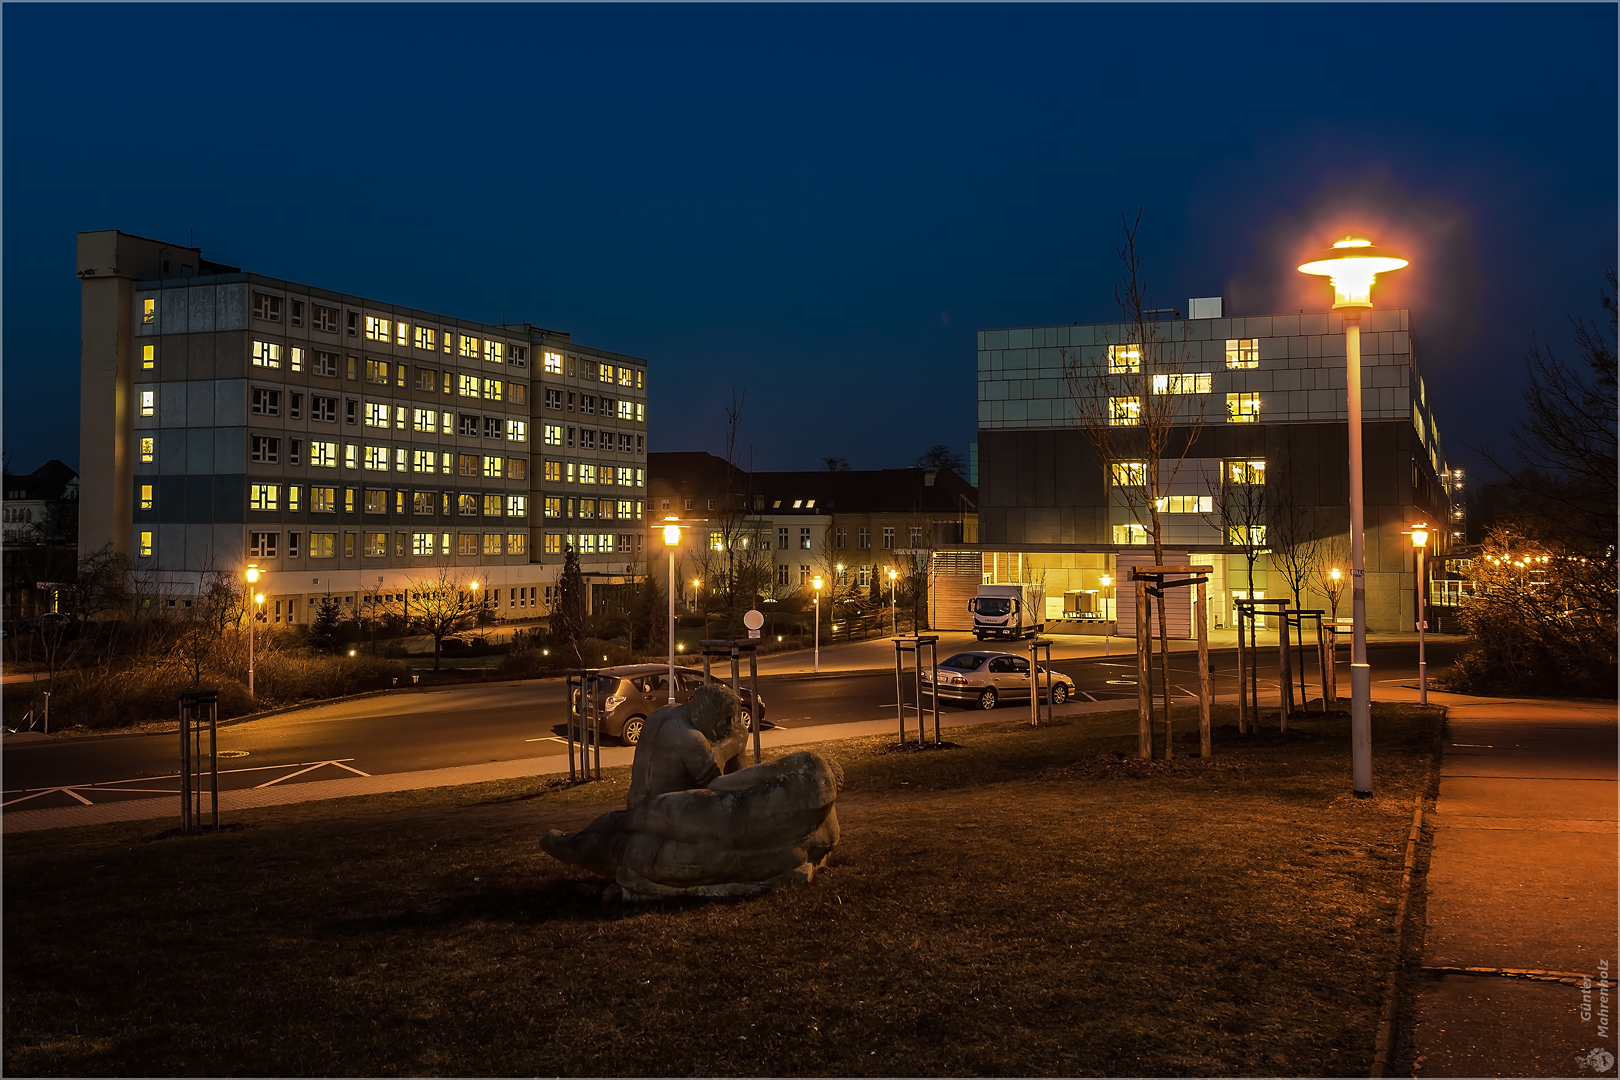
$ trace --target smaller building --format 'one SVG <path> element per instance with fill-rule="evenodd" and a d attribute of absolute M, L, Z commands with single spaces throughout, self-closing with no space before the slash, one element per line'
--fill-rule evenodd
<path fill-rule="evenodd" d="M 74 581 L 77 563 L 78 473 L 63 462 L 54 458 L 28 474 L 3 473 L 4 619 L 8 622 L 35 617 L 47 611 L 56 610 L 61 598 L 50 583 Z"/>

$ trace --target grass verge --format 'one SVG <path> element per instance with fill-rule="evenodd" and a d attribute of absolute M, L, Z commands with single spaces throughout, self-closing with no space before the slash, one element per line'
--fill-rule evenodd
<path fill-rule="evenodd" d="M 823 745 L 844 767 L 843 840 L 817 883 L 748 902 L 619 906 L 603 903 L 601 883 L 545 857 L 535 842 L 546 827 L 575 828 L 624 797 L 627 775 L 570 788 L 542 778 L 297 806 L 234 816 L 241 829 L 184 839 L 150 824 L 20 835 L 5 842 L 4 1062 L 9 1075 L 779 1074 L 1367 1075 L 1385 978 L 1397 960 L 1394 915 L 1413 796 L 1429 787 L 1441 726 L 1439 709 L 1375 705 L 1377 797 L 1351 797 L 1346 720 L 1293 721 L 1291 733 L 1238 736 L 1220 709 L 1214 761 L 1134 762 L 1135 718 L 1111 713 L 1033 729 L 1014 723 L 956 730 L 954 749 L 892 754 L 879 737 Z"/>

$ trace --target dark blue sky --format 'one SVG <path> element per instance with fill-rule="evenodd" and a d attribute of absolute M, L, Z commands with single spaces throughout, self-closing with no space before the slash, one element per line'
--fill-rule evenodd
<path fill-rule="evenodd" d="M 654 449 L 717 449 L 732 389 L 748 393 L 742 440 L 762 468 L 808 468 L 834 453 L 861 467 L 902 465 L 936 441 L 965 450 L 975 431 L 974 331 L 982 327 L 1113 320 L 1120 214 L 1142 208 L 1150 290 L 1166 306 L 1221 293 L 1233 315 L 1327 307 L 1326 286 L 1293 272 L 1302 255 L 1354 227 L 1413 260 L 1374 295 L 1380 306 L 1410 306 L 1449 457 L 1472 462 L 1464 443 L 1497 442 L 1518 411 L 1522 356 L 1533 332 L 1563 343 L 1566 313 L 1591 313 L 1617 241 L 1615 5 L 1107 6 L 195 6 L 7 5 L 4 10 L 4 445 L 17 469 L 57 456 L 77 465 L 78 303 L 73 233 L 105 227 L 184 242 L 192 229 L 206 257 L 256 271 L 474 319 L 527 319 L 651 362 Z"/>

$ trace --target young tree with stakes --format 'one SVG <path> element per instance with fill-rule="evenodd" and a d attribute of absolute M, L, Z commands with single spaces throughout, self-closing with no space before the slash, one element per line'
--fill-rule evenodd
<path fill-rule="evenodd" d="M 1128 341 L 1096 343 L 1104 348 L 1092 359 L 1073 349 L 1063 352 L 1064 373 L 1076 419 L 1101 459 L 1105 483 L 1121 500 L 1152 545 L 1155 565 L 1164 565 L 1161 507 L 1204 423 L 1210 383 L 1187 371 L 1188 343 L 1184 322 L 1180 340 L 1168 340 L 1147 293 L 1143 260 L 1136 244 L 1141 212 L 1133 222 L 1122 219 L 1123 245 L 1115 250 L 1123 265 L 1123 276 L 1114 290 Z M 1162 597 L 1157 607 L 1165 758 L 1171 755 L 1170 690 L 1167 619 Z"/>
<path fill-rule="evenodd" d="M 432 577 L 412 578 L 407 582 L 404 605 L 407 622 L 434 638 L 434 669 L 439 670 L 444 639 L 473 627 L 485 605 L 483 597 L 478 588 L 450 566 L 441 565 Z"/>

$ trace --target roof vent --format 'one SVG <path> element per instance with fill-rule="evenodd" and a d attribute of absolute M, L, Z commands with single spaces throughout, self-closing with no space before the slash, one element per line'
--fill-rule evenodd
<path fill-rule="evenodd" d="M 1223 306 L 1222 297 L 1192 298 L 1188 300 L 1189 319 L 1216 319 L 1224 317 L 1222 311 Z"/>

